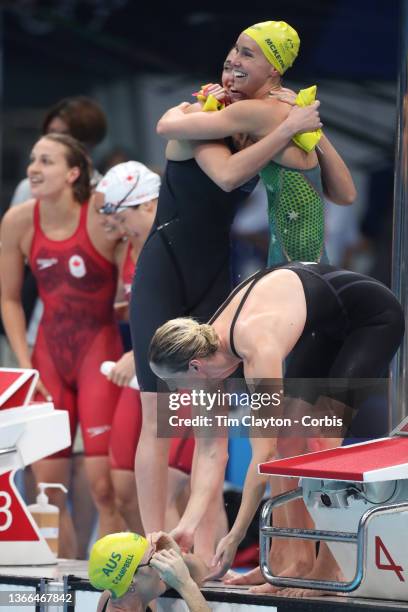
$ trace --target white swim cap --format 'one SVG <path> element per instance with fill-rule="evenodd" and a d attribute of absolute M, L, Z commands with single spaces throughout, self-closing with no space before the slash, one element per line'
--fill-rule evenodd
<path fill-rule="evenodd" d="M 105 195 L 105 204 L 101 211 L 107 214 L 120 211 L 124 208 L 139 205 L 157 198 L 159 194 L 160 185 L 161 181 L 159 175 L 153 172 L 140 162 L 133 161 L 129 161 L 117 165 L 111 168 L 101 180 L 96 187 L 96 191 Z"/>

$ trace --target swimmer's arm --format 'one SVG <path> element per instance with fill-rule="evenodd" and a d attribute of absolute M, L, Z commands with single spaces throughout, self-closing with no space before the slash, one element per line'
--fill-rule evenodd
<path fill-rule="evenodd" d="M 165 152 L 166 158 L 172 160 L 179 161 L 187 159 L 191 159 L 192 155 L 190 143 L 186 141 L 179 141 L 175 139 L 170 139 L 167 143 Z M 184 111 L 186 113 L 198 112 L 202 111 L 202 105 L 199 103 L 194 103 L 185 108 Z"/>
<path fill-rule="evenodd" d="M 236 339 L 238 343 L 237 350 L 242 352 L 244 359 L 244 375 L 249 389 L 255 393 L 259 390 L 263 393 L 267 393 L 272 397 L 273 393 L 280 392 L 282 385 L 282 356 L 278 346 L 275 346 L 272 338 L 253 335 L 246 346 L 242 334 L 247 331 L 236 326 L 241 335 L 236 334 Z M 254 426 L 251 430 L 251 437 L 252 457 L 245 480 L 240 508 L 234 524 L 231 530 L 236 538 L 240 541 L 244 538 L 249 525 L 261 501 L 265 490 L 267 479 L 257 474 L 259 464 L 274 458 L 276 451 L 276 437 L 267 438 L 263 437 L 264 431 L 257 432 Z M 272 407 L 266 407 L 267 416 L 276 415 Z M 262 410 L 253 412 L 254 416 L 262 416 Z"/>
<path fill-rule="evenodd" d="M 214 438 L 197 436 L 195 446 L 195 462 L 191 482 L 191 494 L 185 511 L 178 525 L 171 533 L 175 540 L 179 543 L 181 548 L 187 551 L 193 542 L 195 532 L 211 501 L 222 490 L 228 457 L 227 439 L 219 437 Z"/>
<path fill-rule="evenodd" d="M 198 586 L 190 574 L 186 561 L 181 555 L 173 550 L 163 550 L 155 553 L 150 561 L 151 566 L 157 570 L 162 580 L 171 587 L 177 590 L 187 605 L 190 612 L 209 612 L 210 609 Z"/>
<path fill-rule="evenodd" d="M 268 476 L 258 475 L 258 466 L 259 464 L 274 458 L 275 450 L 275 440 L 267 438 L 259 438 L 251 437 L 252 457 L 247 472 L 243 488 L 240 508 L 230 533 L 238 545 L 244 538 L 248 528 L 262 500 L 266 487 Z"/>
<path fill-rule="evenodd" d="M 211 609 L 208 604 L 196 583 L 191 578 L 183 587 L 179 589 L 179 593 L 184 600 L 187 605 L 190 612 L 210 612 Z"/>
<path fill-rule="evenodd" d="M 244 484 L 239 512 L 229 534 L 218 543 L 209 578 L 220 578 L 231 566 L 238 546 L 243 539 L 264 495 L 267 482 L 267 477 L 258 474 L 258 465 L 275 457 L 276 453 L 276 436 L 265 437 L 265 431 L 254 426 L 250 429 L 252 456 L 247 472 Z M 263 395 L 275 393 L 277 386 L 281 388 L 282 368 L 282 361 L 279 353 L 273 346 L 273 338 L 268 343 L 268 337 L 263 339 L 258 338 L 255 344 L 250 340 L 246 344 L 245 339 L 246 334 L 245 326 L 240 325 L 239 349 L 243 357 L 245 378 L 250 390 L 256 393 L 259 389 Z M 271 416 L 271 410 L 268 406 L 266 416 Z M 251 412 L 253 416 L 263 416 L 260 414 Z M 266 349 L 258 348 L 266 345 Z M 258 388 L 261 381 L 262 387 Z"/>
<path fill-rule="evenodd" d="M 291 138 L 287 128 L 284 123 L 273 132 L 253 145 L 239 152 L 233 154 L 227 146 L 219 142 L 206 143 L 194 145 L 194 156 L 201 169 L 224 191 L 229 192 L 248 181 L 267 165 L 271 159 L 287 145 Z"/>
<path fill-rule="evenodd" d="M 115 294 L 114 306 L 115 318 L 119 321 L 128 321 L 129 307 L 128 301 L 126 299 L 125 290 L 120 272 L 122 269 L 127 252 L 127 243 L 119 241 L 115 248 L 114 255 L 114 262 L 119 272 L 117 281 L 116 296 Z"/>
<path fill-rule="evenodd" d="M 356 189 L 351 175 L 345 163 L 327 137 L 323 134 L 316 151 L 322 174 L 323 192 L 328 199 L 336 204 L 343 205 L 349 205 L 353 203 L 356 197 Z"/>
<path fill-rule="evenodd" d="M 32 364 L 28 344 L 26 338 L 26 321 L 21 298 L 24 275 L 24 256 L 20 247 L 21 233 L 18 219 L 20 211 L 18 207 L 7 212 L 4 217 L 1 226 L 1 247 L 0 270 L 1 296 L 1 312 L 5 330 L 11 346 L 16 356 L 19 366 L 23 368 L 31 368 Z"/>
<path fill-rule="evenodd" d="M 231 568 L 239 545 L 246 535 L 249 526 L 262 500 L 266 487 L 268 477 L 263 475 L 258 474 L 258 465 L 274 457 L 274 440 L 263 437 L 251 439 L 252 453 L 251 461 L 248 467 L 243 489 L 241 502 L 238 514 L 230 531 L 226 536 L 221 539 L 217 546 L 215 555 L 207 579 L 219 579 Z"/>
<path fill-rule="evenodd" d="M 271 120 L 271 108 L 260 100 L 245 100 L 233 104 L 218 112 L 184 113 L 185 103 L 170 109 L 162 116 L 157 125 L 157 133 L 167 139 L 191 139 L 201 140 L 223 138 L 239 133 L 255 134 L 264 128 L 265 119 Z"/>
<path fill-rule="evenodd" d="M 289 143 L 291 139 L 299 130 L 286 120 L 272 132 L 254 144 L 241 151 L 233 154 L 227 146 L 221 142 L 195 143 L 193 148 L 196 161 L 203 171 L 224 191 L 229 192 L 248 181 L 266 166 L 272 158 L 276 155 Z"/>

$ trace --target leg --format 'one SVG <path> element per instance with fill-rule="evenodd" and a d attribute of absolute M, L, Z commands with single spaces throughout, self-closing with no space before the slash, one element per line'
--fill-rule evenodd
<path fill-rule="evenodd" d="M 372 297 L 371 304 L 375 304 L 379 311 L 376 315 L 366 321 L 364 325 L 355 329 L 350 333 L 341 347 L 331 367 L 330 378 L 369 378 L 383 374 L 398 347 L 402 337 L 404 327 L 404 323 L 401 310 L 399 305 L 387 289 L 381 287 L 379 291 L 374 284 L 363 287 L 365 291 L 374 291 Z M 322 543 L 317 560 L 308 578 L 316 579 L 345 580 L 336 561 L 326 544 Z M 326 592 L 304 589 L 285 589 L 281 594 L 291 597 L 300 597 L 322 595 Z M 320 448 L 330 448 L 341 443 L 341 440 L 327 439 L 320 443 Z M 323 400 L 338 404 L 342 403 L 339 397 L 330 397 Z M 351 400 L 353 404 L 353 394 L 348 394 Z M 379 296 L 376 292 L 380 291 Z"/>
<path fill-rule="evenodd" d="M 87 559 L 88 547 L 93 531 L 97 517 L 95 505 L 89 490 L 89 485 L 86 474 L 84 457 L 83 453 L 74 452 L 71 464 L 71 483 L 70 488 L 72 508 L 72 517 L 78 540 L 78 553 L 76 558 L 81 559 Z"/>
<path fill-rule="evenodd" d="M 110 439 L 110 449 L 109 453 L 113 486 L 116 506 L 128 529 L 138 533 L 144 533 L 138 504 L 134 468 L 134 459 L 142 425 L 142 418 L 140 392 L 124 386 L 121 390 L 120 398 L 115 410 Z"/>
<path fill-rule="evenodd" d="M 130 326 L 136 366 L 136 374 L 142 390 L 141 396 L 142 406 L 142 428 L 135 458 L 135 472 L 140 511 L 144 528 L 146 533 L 164 529 L 167 494 L 167 476 L 170 439 L 157 437 L 157 380 L 150 368 L 148 355 L 151 338 L 158 327 L 168 320 L 184 313 L 184 292 L 178 272 L 160 233 L 156 231 L 152 233 L 146 242 L 139 257 L 137 269 L 133 282 L 130 309 Z"/>
<path fill-rule="evenodd" d="M 77 410 L 75 394 L 62 379 L 56 368 L 55 362 L 47 347 L 43 331 L 40 324 L 33 356 L 33 366 L 40 371 L 43 382 L 52 395 L 54 404 L 57 409 L 64 409 L 68 412 L 71 440 L 73 440 L 77 425 Z M 51 504 L 58 506 L 60 513 L 59 556 L 65 558 L 76 558 L 78 552 L 77 537 L 71 515 L 67 505 L 67 495 L 58 489 L 50 489 L 47 493 Z M 61 483 L 69 490 L 71 471 L 71 446 L 48 458 L 35 463 L 31 467 L 36 483 L 41 482 Z M 36 395 L 33 399 L 42 401 L 43 397 Z"/>
<path fill-rule="evenodd" d="M 144 534 L 144 531 L 140 514 L 137 496 L 135 478 L 133 470 L 122 470 L 116 469 L 111 471 L 111 475 L 114 489 L 115 502 L 116 506 L 128 529 L 133 532 Z"/>
<path fill-rule="evenodd" d="M 168 478 L 169 476 L 166 520 L 171 524 L 171 529 L 176 527 L 187 505 L 190 491 L 190 478 L 193 462 L 195 442 L 192 427 L 184 427 L 179 433 L 181 437 L 173 438 L 170 444 Z M 191 417 L 191 408 L 188 406 L 181 409 L 178 414 L 184 417 Z"/>
<path fill-rule="evenodd" d="M 36 482 L 31 465 L 26 467 L 23 471 L 24 481 L 24 497 L 26 504 L 31 504 L 35 503 L 35 500 L 38 493 Z"/>
<path fill-rule="evenodd" d="M 321 542 L 318 556 L 313 568 L 305 577 L 308 579 L 331 580 L 339 581 L 340 582 L 345 580 L 344 576 L 340 570 L 327 544 Z M 293 598 L 310 597 L 315 597 L 325 595 L 333 595 L 333 592 L 317 590 L 315 589 L 293 588 L 286 588 L 281 590 L 280 595 Z"/>
<path fill-rule="evenodd" d="M 167 496 L 167 476 L 170 439 L 164 438 L 157 438 L 157 393 L 141 393 L 142 403 L 143 423 L 135 460 L 135 471 L 140 511 L 144 528 L 146 533 L 163 530 L 165 525 L 165 515 Z"/>
<path fill-rule="evenodd" d="M 308 574 L 312 570 L 315 559 L 315 543 L 307 540 L 292 540 L 279 538 L 272 544 L 270 561 L 274 573 L 282 577 L 302 577 Z M 274 512 L 274 524 L 279 527 L 312 528 L 313 523 L 304 503 L 303 500 L 295 500 L 281 507 L 282 513 Z M 273 478 L 273 485 L 279 494 L 289 492 L 298 486 L 298 479 L 278 478 Z M 270 584 L 266 584 L 258 588 L 251 589 L 251 592 L 264 593 L 272 593 L 281 591 L 282 587 L 276 587 Z"/>
<path fill-rule="evenodd" d="M 85 456 L 85 466 L 91 492 L 96 507 L 99 515 L 99 538 L 107 534 L 124 530 L 124 523 L 117 510 L 115 504 L 113 487 L 110 475 L 110 468 L 108 456 Z"/>
<path fill-rule="evenodd" d="M 108 456 L 112 421 L 120 390 L 117 386 L 110 382 L 99 371 L 100 363 L 108 358 L 117 359 L 121 353 L 121 347 L 120 340 L 116 326 L 111 326 L 102 329 L 96 336 L 83 359 L 77 379 L 78 391 L 78 410 L 84 443 L 86 472 L 89 482 L 92 497 L 99 514 L 99 532 L 100 536 L 124 529 L 124 524 L 115 505 L 113 486 L 110 474 L 110 468 Z"/>
<path fill-rule="evenodd" d="M 272 543 L 270 554 L 270 564 L 275 575 L 286 577 L 304 575 L 312 569 L 314 555 L 314 547 L 308 542 L 297 542 L 287 539 L 276 538 Z M 224 580 L 225 584 L 246 585 L 259 585 L 250 587 L 250 593 L 263 594 L 275 594 L 283 588 L 266 583 L 259 567 L 249 572 Z M 274 496 L 287 492 L 294 488 L 293 481 L 286 478 L 271 478 L 271 490 Z M 279 527 L 293 526 L 292 516 L 288 516 L 287 507 L 283 506 L 274 510 L 273 525 Z M 303 508 L 298 509 L 296 519 L 302 516 L 301 511 L 306 511 L 303 503 Z M 306 526 L 310 527 L 310 518 L 307 512 Z"/>
<path fill-rule="evenodd" d="M 322 334 L 309 333 L 301 338 L 288 360 L 286 385 L 289 396 L 285 397 L 284 416 L 300 420 L 303 414 L 313 414 L 315 402 L 319 392 L 312 379 L 325 377 L 338 352 L 338 345 Z M 301 577 L 307 575 L 315 565 L 315 547 L 313 542 L 305 540 L 286 540 L 280 538 L 273 542 L 271 549 L 270 563 L 275 574 L 284 577 Z M 274 510 L 274 522 L 275 526 L 298 528 L 312 528 L 313 524 L 303 500 L 296 500 Z M 308 445 L 305 429 L 301 428 L 299 432 L 280 432 L 277 444 L 280 457 L 299 455 L 308 451 Z M 285 493 L 298 486 L 297 480 L 274 477 L 271 483 L 271 488 L 275 494 Z M 253 587 L 252 592 L 267 594 L 282 592 L 282 587 L 276 587 L 270 584 L 264 584 L 258 587 Z"/>
<path fill-rule="evenodd" d="M 166 510 L 166 531 L 170 531 L 175 528 L 178 523 L 188 501 L 189 483 L 190 479 L 189 475 L 178 469 L 174 468 L 169 465 L 168 472 L 168 490 Z"/>

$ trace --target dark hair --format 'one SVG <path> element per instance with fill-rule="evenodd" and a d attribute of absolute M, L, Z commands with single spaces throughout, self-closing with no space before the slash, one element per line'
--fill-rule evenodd
<path fill-rule="evenodd" d="M 78 167 L 80 171 L 79 176 L 72 185 L 72 188 L 75 199 L 82 204 L 89 199 L 91 192 L 91 185 L 92 163 L 83 144 L 66 134 L 50 133 L 42 137 L 63 145 L 66 150 L 65 157 L 69 168 Z"/>
<path fill-rule="evenodd" d="M 44 118 L 42 126 L 42 133 L 47 134 L 49 130 L 49 126 L 53 119 L 59 118 L 67 124 L 68 128 L 69 134 L 84 144 L 88 147 L 92 147 L 98 144 L 105 138 L 107 131 L 107 124 L 106 117 L 104 112 L 97 102 L 89 98 L 82 96 L 63 98 L 49 109 Z"/>

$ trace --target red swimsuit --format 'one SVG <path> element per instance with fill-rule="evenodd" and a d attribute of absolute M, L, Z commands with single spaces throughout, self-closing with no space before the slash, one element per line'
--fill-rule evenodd
<path fill-rule="evenodd" d="M 44 313 L 41 320 L 32 358 L 33 366 L 38 369 L 42 380 L 52 396 L 56 408 L 68 410 L 70 416 L 71 436 L 73 440 L 79 418 L 84 441 L 85 454 L 89 456 L 107 455 L 111 426 L 119 392 L 118 387 L 107 380 L 99 371 L 101 362 L 107 360 L 117 360 L 122 352 L 121 340 L 114 318 L 113 304 L 116 291 L 117 272 L 114 265 L 101 255 L 93 245 L 87 231 L 88 204 L 82 204 L 78 227 L 71 237 L 58 241 L 49 239 L 40 228 L 40 205 L 37 201 L 34 210 L 34 234 L 29 257 L 29 263 L 37 282 L 39 294 L 44 304 Z M 59 457 L 70 456 L 71 448 L 54 455 Z M 40 395 L 35 399 L 44 399 Z"/>
<path fill-rule="evenodd" d="M 127 387 L 118 387 L 120 395 L 116 408 L 112 428 L 109 452 L 111 468 L 118 470 L 134 470 L 134 463 L 136 450 L 141 431 L 142 421 L 142 411 L 140 395 L 140 391 Z M 126 299 L 130 301 L 130 295 L 132 282 L 135 269 L 135 265 L 131 256 L 132 246 L 129 242 L 121 272 L 121 279 L 124 286 Z"/>
<path fill-rule="evenodd" d="M 112 426 L 110 449 L 110 461 L 112 469 L 133 470 L 136 450 L 142 426 L 142 412 L 140 392 L 129 387 L 122 387 Z M 176 438 L 172 440 L 170 448 L 169 466 L 189 474 L 191 471 L 194 448 L 194 439 L 191 431 L 186 429 L 186 436 L 182 438 Z M 130 301 L 131 289 L 135 268 L 131 255 L 132 247 L 129 243 L 122 267 L 121 275 L 126 297 Z"/>

